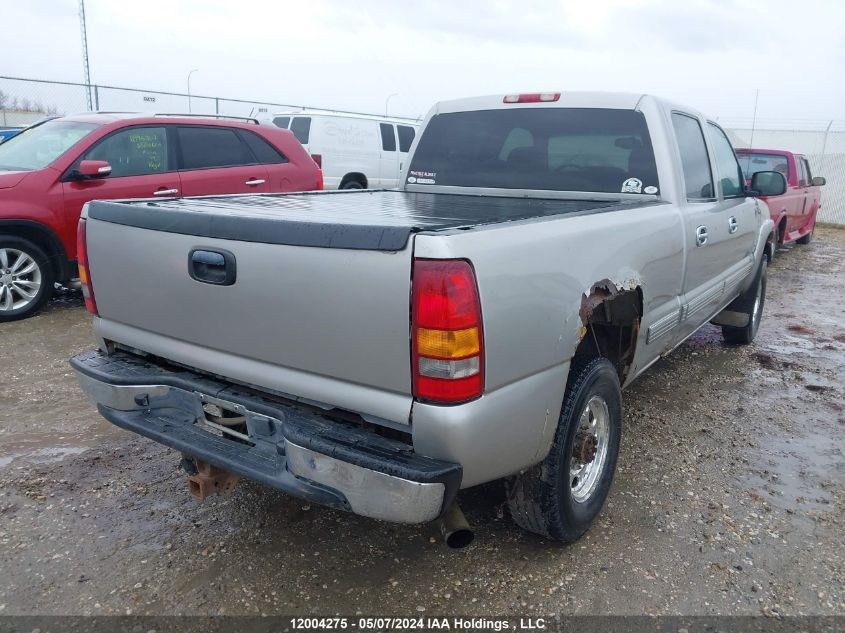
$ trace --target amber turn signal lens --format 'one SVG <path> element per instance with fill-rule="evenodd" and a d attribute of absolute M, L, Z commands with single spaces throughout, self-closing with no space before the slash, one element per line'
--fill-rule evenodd
<path fill-rule="evenodd" d="M 478 327 L 459 330 L 445 330 L 418 328 L 417 333 L 417 351 L 420 356 L 447 359 L 462 358 L 478 354 L 480 349 Z"/>

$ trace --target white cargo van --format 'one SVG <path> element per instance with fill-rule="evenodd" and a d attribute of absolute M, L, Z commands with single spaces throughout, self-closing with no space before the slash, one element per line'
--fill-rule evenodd
<path fill-rule="evenodd" d="M 419 127 L 415 120 L 362 115 L 333 113 L 303 110 L 299 111 L 274 114 L 272 122 L 278 127 L 290 129 L 323 170 L 324 188 L 329 189 L 392 188 L 399 185 L 399 173 Z"/>

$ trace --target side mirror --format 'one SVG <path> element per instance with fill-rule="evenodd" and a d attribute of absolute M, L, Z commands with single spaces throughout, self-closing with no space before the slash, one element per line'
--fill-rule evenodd
<path fill-rule="evenodd" d="M 784 194 L 786 190 L 786 181 L 784 177 L 780 172 L 774 171 L 762 171 L 754 173 L 751 180 L 750 195 L 757 196 L 778 196 Z"/>
<path fill-rule="evenodd" d="M 78 177 L 82 179 L 90 179 L 103 178 L 109 176 L 112 171 L 112 167 L 107 161 L 97 160 L 82 160 L 77 171 Z"/>
<path fill-rule="evenodd" d="M 817 176 L 812 178 L 811 183 L 812 186 L 822 186 L 826 184 L 826 179 L 823 177 Z"/>

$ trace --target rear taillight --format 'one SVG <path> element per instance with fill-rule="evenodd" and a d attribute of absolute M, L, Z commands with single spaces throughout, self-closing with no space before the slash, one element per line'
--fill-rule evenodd
<path fill-rule="evenodd" d="M 561 93 L 557 92 L 558 93 L 529 93 L 506 95 L 503 99 L 503 103 L 509 104 L 520 103 L 555 102 L 559 100 Z"/>
<path fill-rule="evenodd" d="M 87 249 L 87 240 L 86 219 L 82 218 L 78 222 L 77 237 L 77 256 L 79 276 L 86 307 L 89 312 L 98 316 L 97 306 L 90 274 Z"/>
<path fill-rule="evenodd" d="M 419 400 L 441 404 L 455 404 L 474 399 L 482 395 L 484 384 L 483 334 L 479 296 L 474 272 L 469 262 L 462 260 L 445 260 L 415 259 L 413 267 L 412 292 L 412 366 L 414 397 Z"/>
<path fill-rule="evenodd" d="M 322 169 L 318 169 L 317 178 L 316 190 L 321 191 L 324 189 L 324 182 L 323 173 Z"/>
<path fill-rule="evenodd" d="M 312 154 L 311 156 L 312 160 L 316 163 L 318 167 L 322 168 L 322 156 L 319 154 Z"/>

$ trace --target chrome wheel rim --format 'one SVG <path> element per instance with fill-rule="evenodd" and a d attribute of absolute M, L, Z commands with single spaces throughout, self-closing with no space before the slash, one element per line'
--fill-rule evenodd
<path fill-rule="evenodd" d="M 758 283 L 756 293 L 755 300 L 753 308 L 753 312 L 754 328 L 758 325 L 761 317 L 762 309 L 762 292 L 763 284 L 762 279 Z"/>
<path fill-rule="evenodd" d="M 607 460 L 610 435 L 610 415 L 607 403 L 601 396 L 593 395 L 587 403 L 579 419 L 570 460 L 570 484 L 572 497 L 576 503 L 584 503 L 592 497 L 604 471 Z"/>
<path fill-rule="evenodd" d="M 36 300 L 42 285 L 42 274 L 40 266 L 30 254 L 20 250 L 6 247 L 8 248 L 0 248 L 0 312 L 9 312 L 24 308 Z"/>

